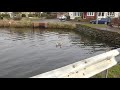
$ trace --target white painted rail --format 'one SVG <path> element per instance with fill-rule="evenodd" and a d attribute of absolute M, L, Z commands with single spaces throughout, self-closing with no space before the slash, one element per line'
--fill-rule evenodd
<path fill-rule="evenodd" d="M 83 60 L 76 62 L 72 64 L 70 64 L 66 66 L 50 71 L 42 74 L 31 77 L 29 78 L 89 78 L 101 72 L 110 68 L 118 63 L 119 62 L 115 59 L 115 55 L 116 56 L 120 54 L 120 48 L 118 49 L 112 50 L 96 56 Z"/>

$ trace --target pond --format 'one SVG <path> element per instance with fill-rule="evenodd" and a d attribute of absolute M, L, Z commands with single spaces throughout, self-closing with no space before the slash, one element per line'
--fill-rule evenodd
<path fill-rule="evenodd" d="M 69 64 L 88 58 L 92 56 L 100 54 L 107 51 L 107 50 L 111 48 L 111 47 L 103 42 L 99 42 L 95 40 L 88 38 L 82 35 L 77 32 L 71 30 L 53 29 L 55 30 L 45 29 L 30 29 L 26 28 L 22 29 L 15 29 L 1 28 L 0 31 L 0 78 L 26 78 L 34 76 L 51 70 L 56 69 Z"/>

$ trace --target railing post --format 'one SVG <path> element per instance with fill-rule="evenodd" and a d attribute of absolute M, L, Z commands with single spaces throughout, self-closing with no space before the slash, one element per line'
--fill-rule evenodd
<path fill-rule="evenodd" d="M 102 74 L 102 78 L 107 78 L 108 76 L 108 69 L 104 71 L 100 74 Z"/>

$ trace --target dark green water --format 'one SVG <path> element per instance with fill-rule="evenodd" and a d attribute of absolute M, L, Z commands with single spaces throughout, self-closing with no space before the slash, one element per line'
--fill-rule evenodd
<path fill-rule="evenodd" d="M 34 29 L 36 30 L 30 29 L 0 29 L 0 77 L 3 78 L 22 78 L 31 77 L 35 75 L 39 74 L 64 66 L 87 58 L 92 56 L 100 54 L 104 52 L 110 48 L 110 46 L 105 44 L 101 42 L 99 43 L 98 41 L 92 40 L 84 36 L 79 34 L 78 32 L 74 32 L 69 30 L 54 30 Z M 57 42 L 61 44 L 61 46 L 56 46 Z"/>

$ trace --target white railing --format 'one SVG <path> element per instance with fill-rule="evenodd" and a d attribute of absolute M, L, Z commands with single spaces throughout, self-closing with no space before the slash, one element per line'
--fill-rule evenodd
<path fill-rule="evenodd" d="M 68 65 L 54 70 L 38 75 L 31 77 L 29 78 L 89 78 L 95 75 L 108 69 L 117 64 L 118 62 L 115 58 L 115 56 L 119 55 L 120 49 L 120 48 L 118 49 L 112 50 L 96 56 L 83 60 L 79 61 L 75 63 L 71 64 Z"/>

